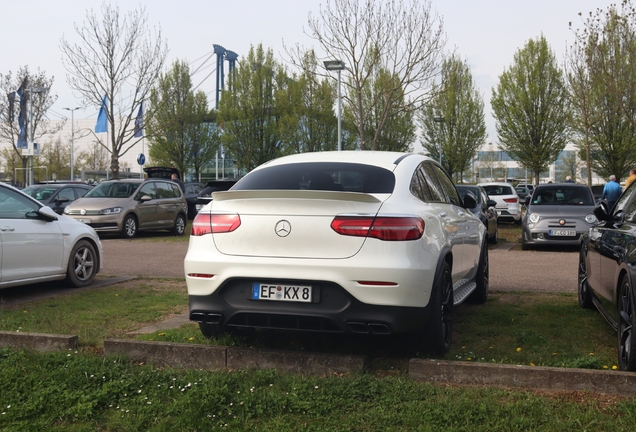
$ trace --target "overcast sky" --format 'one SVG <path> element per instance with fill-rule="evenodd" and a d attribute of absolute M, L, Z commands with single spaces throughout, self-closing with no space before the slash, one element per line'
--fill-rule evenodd
<path fill-rule="evenodd" d="M 565 48 L 574 41 L 568 23 L 581 28 L 580 11 L 586 16 L 590 12 L 618 2 L 605 0 L 432 0 L 432 6 L 442 18 L 448 39 L 447 49 L 457 51 L 469 64 L 478 90 L 484 98 L 489 141 L 496 143 L 495 128 L 489 101 L 492 87 L 496 85 L 500 74 L 511 65 L 514 55 L 529 39 L 544 35 L 562 64 Z M 283 59 L 283 41 L 288 45 L 314 46 L 320 56 L 319 47 L 304 34 L 309 12 L 317 13 L 326 0 L 252 0 L 212 1 L 184 0 L 178 1 L 154 0 L 146 5 L 149 24 L 160 26 L 169 48 L 168 66 L 176 59 L 192 62 L 191 71 L 213 51 L 212 44 L 218 44 L 244 57 L 252 45 L 262 44 L 273 49 L 279 60 Z M 80 100 L 67 85 L 59 47 L 61 37 L 72 42 L 77 41 L 74 25 L 82 26 L 88 9 L 100 10 L 103 1 L 85 0 L 22 0 L 2 3 L 3 20 L 0 29 L 0 74 L 13 73 L 26 64 L 33 72 L 39 68 L 55 78 L 52 90 L 59 98 L 48 114 L 50 119 L 59 119 L 69 114 L 61 108 L 81 106 Z M 213 75 L 200 86 L 208 95 L 211 107 L 214 103 L 215 80 Z M 210 59 L 208 68 L 192 77 L 196 86 L 213 70 L 214 59 Z M 96 117 L 97 106 L 75 112 L 75 119 Z M 122 12 L 139 7 L 139 2 L 118 2 Z"/>

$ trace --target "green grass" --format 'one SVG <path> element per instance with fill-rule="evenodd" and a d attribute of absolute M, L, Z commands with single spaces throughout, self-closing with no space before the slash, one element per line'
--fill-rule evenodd
<path fill-rule="evenodd" d="M 636 422 L 636 400 L 579 393 L 543 394 L 487 388 L 466 388 L 421 384 L 402 375 L 380 377 L 370 374 L 322 377 L 303 377 L 269 371 L 225 371 L 219 372 L 161 369 L 74 351 L 46 354 L 36 354 L 0 348 L 0 429 L 10 431 L 24 430 L 71 431 L 164 431 L 251 430 L 274 431 L 378 431 L 487 431 L 536 430 L 546 431 L 599 430 L 629 431 Z"/>
<path fill-rule="evenodd" d="M 522 231 L 521 225 L 516 225 L 512 223 L 502 223 L 504 222 L 498 224 L 498 243 L 521 243 L 521 239 Z"/>

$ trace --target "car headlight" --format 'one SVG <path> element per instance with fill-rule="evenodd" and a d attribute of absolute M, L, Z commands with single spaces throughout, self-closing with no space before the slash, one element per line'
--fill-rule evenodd
<path fill-rule="evenodd" d="M 113 208 L 108 208 L 100 210 L 99 214 L 104 215 L 109 215 L 116 214 L 120 213 L 123 209 L 122 207 L 111 207 Z"/>
<path fill-rule="evenodd" d="M 63 212 L 65 214 L 70 214 L 70 211 L 68 207 L 64 207 Z"/>
<path fill-rule="evenodd" d="M 593 224 L 597 222 L 597 219 L 595 215 L 593 214 L 587 214 L 585 217 L 585 221 L 590 224 Z"/>
<path fill-rule="evenodd" d="M 532 223 L 536 223 L 538 222 L 540 218 L 538 214 L 534 213 L 529 216 L 529 221 Z"/>

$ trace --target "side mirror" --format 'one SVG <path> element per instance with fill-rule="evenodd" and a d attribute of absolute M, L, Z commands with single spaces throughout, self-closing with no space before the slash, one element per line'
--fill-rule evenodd
<path fill-rule="evenodd" d="M 68 197 L 60 197 L 62 198 L 57 198 L 56 197 L 55 202 L 60 203 L 62 203 L 70 201 Z"/>
<path fill-rule="evenodd" d="M 140 201 L 142 202 L 146 202 L 152 200 L 152 198 L 148 195 L 144 195 L 140 197 Z"/>
<path fill-rule="evenodd" d="M 477 207 L 477 200 L 473 193 L 469 191 L 465 194 L 463 201 L 464 205 L 464 208 L 471 209 Z"/>
<path fill-rule="evenodd" d="M 38 217 L 48 222 L 52 222 L 53 221 L 58 220 L 58 216 L 51 208 L 47 206 L 43 206 L 37 211 Z"/>
<path fill-rule="evenodd" d="M 523 203 L 526 207 L 527 206 L 529 205 L 531 200 L 531 196 L 529 195 L 528 194 L 525 198 L 524 196 Z"/>
<path fill-rule="evenodd" d="M 495 200 L 489 199 L 487 201 L 487 206 L 490 207 L 496 207 L 497 203 Z"/>
<path fill-rule="evenodd" d="M 609 209 L 606 201 L 602 200 L 600 201 L 599 201 L 593 212 L 596 217 L 599 221 L 605 221 L 610 220 Z"/>

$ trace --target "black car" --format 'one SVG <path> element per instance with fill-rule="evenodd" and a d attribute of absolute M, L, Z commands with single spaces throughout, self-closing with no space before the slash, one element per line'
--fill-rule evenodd
<path fill-rule="evenodd" d="M 527 197 L 532 195 L 532 191 L 528 188 L 524 186 L 517 186 L 515 189 L 519 197 L 519 201 L 520 203 L 524 203 L 526 198 Z"/>
<path fill-rule="evenodd" d="M 204 188 L 204 184 L 197 182 L 188 182 L 184 183 L 185 193 L 185 197 L 187 202 L 188 208 L 188 219 L 194 219 L 198 211 L 196 207 L 198 196 Z"/>
<path fill-rule="evenodd" d="M 85 195 L 93 187 L 89 185 L 81 182 L 69 182 L 51 183 L 47 182 L 43 183 L 34 184 L 22 189 L 23 192 L 39 201 L 43 204 L 48 206 L 58 214 L 63 214 L 64 209 L 68 204 Z"/>
<path fill-rule="evenodd" d="M 217 180 L 209 181 L 205 186 L 199 193 L 196 199 L 196 212 L 200 211 L 203 207 L 209 203 L 213 198 L 212 196 L 213 192 L 226 191 L 230 189 L 238 180 L 222 179 Z"/>
<path fill-rule="evenodd" d="M 580 306 L 584 308 L 597 308 L 606 320 L 617 332 L 618 361 L 620 370 L 636 371 L 636 305 L 636 229 L 636 182 L 624 192 L 610 211 L 604 201 L 593 211 L 600 223 L 585 233 L 581 240 L 581 244 L 578 273 L 578 298 Z"/>
<path fill-rule="evenodd" d="M 475 197 L 477 202 L 477 206 L 471 209 L 471 212 L 477 216 L 485 225 L 487 229 L 489 243 L 496 244 L 498 240 L 498 217 L 496 209 L 496 201 L 489 199 L 488 195 L 483 187 L 476 185 L 457 185 L 456 187 L 463 201 L 463 199 L 468 191 L 472 192 Z"/>

